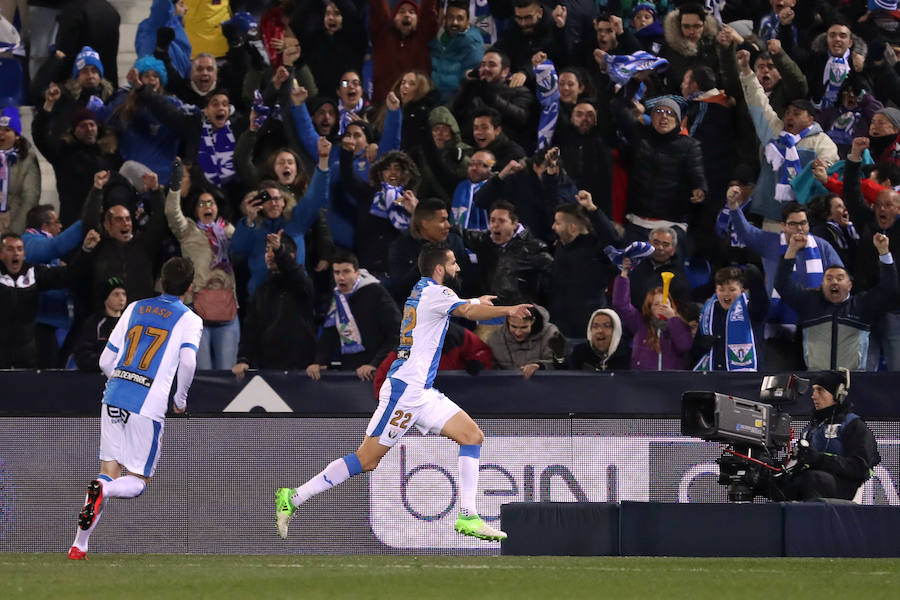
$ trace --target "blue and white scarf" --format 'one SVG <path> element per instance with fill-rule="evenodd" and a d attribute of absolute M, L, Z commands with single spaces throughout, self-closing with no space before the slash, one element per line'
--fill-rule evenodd
<path fill-rule="evenodd" d="M 555 67 L 552 61 L 547 60 L 534 68 L 536 80 L 536 95 L 541 107 L 537 136 L 537 149 L 539 150 L 550 145 L 558 118 L 559 106 L 559 100 L 558 79 Z"/>
<path fill-rule="evenodd" d="M 730 220 L 731 210 L 726 206 L 719 211 L 715 227 L 716 234 L 721 238 L 728 237 L 731 247 L 742 248 L 747 246 L 738 237 Z M 742 210 L 750 202 L 749 198 L 741 206 L 739 210 Z"/>
<path fill-rule="evenodd" d="M 236 173 L 234 163 L 235 138 L 230 127 L 230 120 L 220 129 L 213 131 L 211 124 L 203 117 L 202 133 L 198 153 L 198 162 L 207 180 L 215 185 L 220 186 L 232 179 Z"/>
<path fill-rule="evenodd" d="M 851 240 L 855 242 L 859 240 L 860 237 L 853 223 L 851 222 L 845 227 L 832 220 L 828 220 L 826 224 L 835 234 L 837 246 L 841 249 L 847 249 Z"/>
<path fill-rule="evenodd" d="M 781 202 L 793 201 L 795 197 L 790 182 L 803 168 L 798 155 L 797 145 L 804 137 L 818 132 L 822 129 L 814 123 L 796 135 L 783 130 L 777 138 L 773 138 L 765 147 L 765 157 L 774 172 L 780 174 L 776 186 L 775 199 Z"/>
<path fill-rule="evenodd" d="M 753 330 L 748 309 L 748 298 L 746 293 L 742 293 L 732 304 L 728 309 L 724 334 L 727 371 L 740 371 L 753 372 L 757 371 L 758 356 L 756 351 Z M 704 305 L 701 313 L 699 327 L 702 335 L 717 335 L 713 330 L 713 324 L 715 308 L 718 303 L 717 296 L 713 295 Z M 694 366 L 693 371 L 709 371 L 714 370 L 714 347 Z"/>
<path fill-rule="evenodd" d="M 358 289 L 362 275 L 357 280 L 348 294 L 343 294 L 336 285 L 334 289 L 334 295 L 323 327 L 334 326 L 337 330 L 341 345 L 340 350 L 341 354 L 356 354 L 365 351 L 360 332 L 348 302 L 348 298 Z"/>
<path fill-rule="evenodd" d="M 399 202 L 404 190 L 404 186 L 394 186 L 382 181 L 380 190 L 375 194 L 369 211 L 372 215 L 389 220 L 396 229 L 402 232 L 407 231 L 409 227 L 410 215 L 404 207 Z"/>
<path fill-rule="evenodd" d="M 357 104 L 351 109 L 346 108 L 340 98 L 338 101 L 338 109 L 340 117 L 339 120 L 339 134 L 343 134 L 345 129 L 349 124 L 358 119 L 358 112 L 362 110 L 364 103 L 362 98 L 360 98 Z"/>
<path fill-rule="evenodd" d="M 829 107 L 834 105 L 838 101 L 840 89 L 843 82 L 850 72 L 850 50 L 848 49 L 842 57 L 838 57 L 830 56 L 823 73 L 823 82 L 826 86 L 826 88 L 820 104 L 824 107 Z"/>
<path fill-rule="evenodd" d="M 766 42 L 773 39 L 777 39 L 780 25 L 780 21 L 776 13 L 772 12 L 761 18 L 759 28 L 758 39 L 763 42 Z"/>
<path fill-rule="evenodd" d="M 808 234 L 806 247 L 800 250 L 793 266 L 793 273 L 796 274 L 797 268 L 797 261 L 803 261 L 806 269 L 806 282 L 797 282 L 808 288 L 817 288 L 821 286 L 823 280 L 824 268 L 821 250 L 818 246 L 814 235 Z M 796 320 L 796 316 L 782 301 L 777 289 L 773 286 L 767 320 L 774 323 L 793 324 Z M 780 252 L 782 256 L 787 252 L 788 246 L 785 234 L 781 232 L 779 241 L 780 245 Z"/>
<path fill-rule="evenodd" d="M 485 48 L 492 46 L 498 41 L 498 31 L 497 24 L 494 18 L 491 14 L 489 5 L 487 0 L 478 0 L 469 3 L 469 16 L 471 25 L 475 27 L 481 31 L 483 38 L 483 43 Z"/>
<path fill-rule="evenodd" d="M 18 155 L 16 149 L 11 149 L 4 151 L 0 150 L 0 213 L 4 213 L 8 211 L 8 206 L 10 182 L 10 168 L 18 161 Z"/>
<path fill-rule="evenodd" d="M 259 90 L 254 90 L 254 100 L 252 106 L 253 110 L 255 113 L 254 125 L 257 129 L 261 128 L 270 116 L 278 120 L 281 120 L 281 112 L 279 104 L 275 104 L 273 108 L 265 105 L 262 95 Z"/>
<path fill-rule="evenodd" d="M 197 227 L 206 234 L 209 241 L 212 252 L 212 257 L 210 263 L 210 269 L 221 269 L 229 273 L 233 272 L 233 267 L 228 254 L 230 243 L 226 230 L 227 223 L 222 217 L 218 217 L 213 223 L 207 224 L 197 221 Z"/>
<path fill-rule="evenodd" d="M 486 231 L 488 227 L 489 218 L 486 210 L 473 206 L 473 201 L 474 195 L 484 184 L 486 180 L 481 182 L 473 183 L 467 179 L 460 183 L 463 192 L 454 194 L 450 217 L 451 223 L 463 229 L 482 231 Z"/>
<path fill-rule="evenodd" d="M 667 60 L 656 56 L 645 51 L 639 51 L 629 55 L 615 55 L 607 54 L 605 57 L 607 64 L 607 73 L 611 80 L 619 86 L 624 86 L 637 72 L 652 70 L 662 72 L 668 69 L 669 63 Z"/>
<path fill-rule="evenodd" d="M 837 116 L 827 134 L 836 145 L 851 145 L 854 137 L 854 130 L 862 115 L 861 111 L 848 109 Z"/>
<path fill-rule="evenodd" d="M 624 258 L 631 258 L 633 269 L 640 261 L 654 253 L 655 249 L 649 242 L 642 242 L 638 241 L 630 244 L 622 249 L 617 249 L 611 245 L 604 248 L 604 252 L 617 267 L 621 268 Z"/>
<path fill-rule="evenodd" d="M 724 24 L 721 13 L 725 6 L 728 0 L 704 0 L 704 9 L 707 14 L 711 14 L 715 19 L 717 23 L 721 26 Z"/>

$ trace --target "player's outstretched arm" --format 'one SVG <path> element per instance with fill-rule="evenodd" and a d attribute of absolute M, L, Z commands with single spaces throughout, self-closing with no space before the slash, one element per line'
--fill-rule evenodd
<path fill-rule="evenodd" d="M 512 306 L 493 306 L 490 302 L 496 297 L 492 296 L 484 296 L 473 302 L 471 301 L 454 309 L 453 314 L 460 317 L 475 321 L 489 320 L 499 317 L 507 317 L 511 316 L 515 317 L 524 318 L 530 316 L 530 309 L 534 305 L 528 304 L 520 304 Z"/>

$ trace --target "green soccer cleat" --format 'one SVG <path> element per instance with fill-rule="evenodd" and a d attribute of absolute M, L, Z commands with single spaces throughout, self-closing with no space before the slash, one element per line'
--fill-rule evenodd
<path fill-rule="evenodd" d="M 290 522 L 297 510 L 291 501 L 294 490 L 290 488 L 279 488 L 275 494 L 275 499 L 276 511 L 275 518 L 279 536 L 283 539 L 286 539 L 288 532 L 288 527 Z"/>
<path fill-rule="evenodd" d="M 458 517 L 454 527 L 455 531 L 461 534 L 491 541 L 500 541 L 507 538 L 507 534 L 500 530 L 493 528 L 482 520 L 478 515 L 470 516 L 463 516 L 461 513 Z"/>

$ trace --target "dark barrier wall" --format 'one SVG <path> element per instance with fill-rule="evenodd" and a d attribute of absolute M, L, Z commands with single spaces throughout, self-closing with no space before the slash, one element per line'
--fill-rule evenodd
<path fill-rule="evenodd" d="M 473 376 L 458 372 L 440 372 L 435 385 L 472 414 L 483 416 L 536 415 L 679 416 L 681 393 L 688 390 L 712 390 L 752 400 L 757 400 L 762 374 L 669 372 L 578 373 L 554 374 L 539 372 L 530 380 L 525 380 L 517 373 L 488 372 Z M 302 373 L 267 372 L 251 373 L 241 382 L 225 371 L 197 373 L 190 392 L 188 410 L 194 413 L 209 413 L 258 411 L 369 416 L 376 405 L 372 384 L 359 381 L 354 374 L 328 373 L 317 383 Z M 106 380 L 101 375 L 67 371 L 23 372 L 0 372 L 0 415 L 94 415 Z M 896 393 L 900 388 L 900 373 L 853 373 L 850 396 L 860 415 L 869 420 L 900 420 L 900 402 Z M 812 402 L 807 398 L 798 403 L 785 405 L 783 409 L 795 416 L 810 415 Z"/>
<path fill-rule="evenodd" d="M 451 441 L 412 432 L 403 438 L 373 474 L 360 476 L 311 500 L 303 507 L 286 542 L 275 536 L 273 494 L 275 487 L 300 485 L 330 461 L 358 447 L 374 402 L 371 385 L 350 377 L 330 375 L 317 384 L 300 374 L 266 373 L 238 382 L 229 374 L 199 374 L 191 391 L 188 416 L 167 419 L 158 472 L 146 494 L 132 501 L 112 500 L 92 541 L 91 551 L 190 553 L 498 553 L 498 545 L 461 537 L 451 531 L 457 509 L 457 448 Z M 683 389 L 715 389 L 752 397 L 760 377 L 699 376 L 683 374 L 537 376 L 532 380 L 497 374 L 441 376 L 439 386 L 476 415 L 487 436 L 482 455 L 478 503 L 483 515 L 494 523 L 506 502 L 725 502 L 724 489 L 716 484 L 719 445 L 680 436 L 679 399 Z M 86 483 L 96 475 L 102 377 L 76 373 L 0 373 L 0 531 L 0 551 L 66 551 L 71 542 Z M 863 503 L 898 505 L 900 420 L 866 417 L 878 440 L 883 461 L 863 490 Z M 895 379 L 858 376 L 850 392 L 890 395 Z M 859 411 L 880 411 L 888 404 L 873 395 Z M 795 431 L 804 425 L 802 413 L 796 410 Z"/>

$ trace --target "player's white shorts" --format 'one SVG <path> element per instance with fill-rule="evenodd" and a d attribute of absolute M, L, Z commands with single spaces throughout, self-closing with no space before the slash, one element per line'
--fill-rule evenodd
<path fill-rule="evenodd" d="M 394 378 L 387 378 L 381 388 L 379 395 L 379 405 L 369 421 L 365 434 L 370 437 L 378 437 L 380 444 L 391 447 L 414 425 L 424 434 L 430 433 L 439 434 L 448 420 L 461 410 L 454 402 L 435 388 L 424 389 L 420 388 L 408 389 L 404 381 Z"/>
<path fill-rule="evenodd" d="M 116 461 L 123 465 L 130 473 L 147 477 L 152 477 L 155 471 L 160 453 L 164 424 L 148 417 L 106 404 L 101 405 L 101 435 L 99 453 L 99 459 L 103 461 Z"/>

